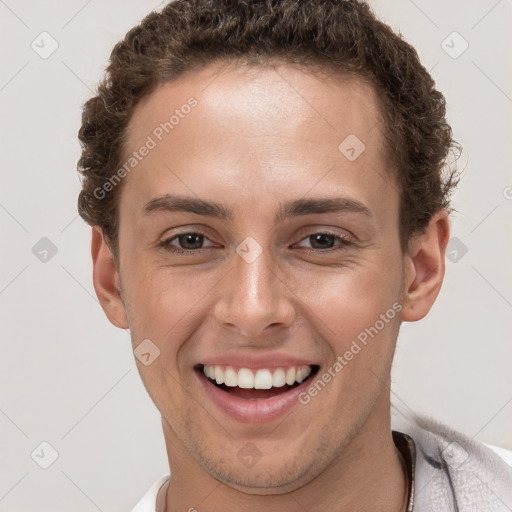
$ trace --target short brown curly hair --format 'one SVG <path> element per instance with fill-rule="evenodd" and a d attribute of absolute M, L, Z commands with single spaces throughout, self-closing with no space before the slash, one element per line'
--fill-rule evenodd
<path fill-rule="evenodd" d="M 378 20 L 365 2 L 352 0 L 173 0 L 160 12 L 152 12 L 114 47 L 105 76 L 98 87 L 97 94 L 84 104 L 79 139 L 83 149 L 77 166 L 82 178 L 82 188 L 78 200 L 78 212 L 88 224 L 100 226 L 117 258 L 120 185 L 100 196 L 97 192 L 115 173 L 122 164 L 127 126 L 137 103 L 162 83 L 171 81 L 185 72 L 216 62 L 240 61 L 260 65 L 273 61 L 318 67 L 336 73 L 362 77 L 374 86 L 380 101 L 381 114 L 385 127 L 384 134 L 400 192 L 400 237 L 403 250 L 412 235 L 422 231 L 436 212 L 443 208 L 449 210 L 449 197 L 458 180 L 457 170 L 448 167 L 446 160 L 451 149 L 460 148 L 452 138 L 452 131 L 446 120 L 445 98 L 435 87 L 435 82 L 420 62 L 416 51 L 387 25 Z"/>

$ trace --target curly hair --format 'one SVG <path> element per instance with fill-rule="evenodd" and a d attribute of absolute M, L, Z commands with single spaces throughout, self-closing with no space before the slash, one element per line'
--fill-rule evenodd
<path fill-rule="evenodd" d="M 78 199 L 78 213 L 89 224 L 100 228 L 117 256 L 120 185 L 100 195 L 96 192 L 111 178 L 122 163 L 127 127 L 137 103 L 161 84 L 172 81 L 185 72 L 216 62 L 243 62 L 264 66 L 272 61 L 317 67 L 330 72 L 361 77 L 375 88 L 380 105 L 388 156 L 395 171 L 400 194 L 400 210 L 399 227 L 402 250 L 413 235 L 422 231 L 436 212 L 444 208 L 450 212 L 450 196 L 459 181 L 458 172 L 446 163 L 450 150 L 460 149 L 446 120 L 445 98 L 435 87 L 435 82 L 420 62 L 417 52 L 387 25 L 378 20 L 366 2 L 354 0 L 173 0 L 159 12 L 151 12 L 113 48 L 105 75 L 98 86 L 97 95 L 85 102 L 79 136 L 83 152 L 77 164 L 83 186 Z"/>

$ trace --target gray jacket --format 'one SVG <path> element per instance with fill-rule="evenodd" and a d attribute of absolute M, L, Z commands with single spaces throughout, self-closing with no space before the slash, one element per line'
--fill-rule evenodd
<path fill-rule="evenodd" d="M 434 420 L 423 418 L 417 418 L 416 424 L 401 426 L 400 431 L 406 433 L 414 440 L 416 451 L 414 498 L 414 512 L 512 512 L 512 468 L 490 449 L 478 442 Z"/>

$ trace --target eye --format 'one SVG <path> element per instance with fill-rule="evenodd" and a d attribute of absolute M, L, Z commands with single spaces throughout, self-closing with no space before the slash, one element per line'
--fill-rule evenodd
<path fill-rule="evenodd" d="M 311 245 L 312 249 L 316 252 L 327 252 L 331 250 L 341 250 L 352 243 L 347 237 L 343 237 L 329 232 L 319 232 L 310 235 L 304 238 L 301 242 L 308 241 Z M 339 245 L 336 247 L 333 245 L 339 240 Z"/>
<path fill-rule="evenodd" d="M 159 246 L 163 247 L 171 252 L 181 254 L 190 254 L 196 252 L 200 249 L 205 248 L 203 245 L 204 241 L 209 239 L 202 233 L 198 232 L 186 232 L 174 236 L 159 243 Z"/>

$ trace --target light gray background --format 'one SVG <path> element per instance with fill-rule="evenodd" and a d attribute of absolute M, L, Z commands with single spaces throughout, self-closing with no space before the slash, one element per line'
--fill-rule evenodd
<path fill-rule="evenodd" d="M 168 471 L 159 415 L 142 386 L 130 347 L 129 332 L 114 328 L 105 317 L 94 294 L 90 256 L 90 230 L 76 214 L 76 201 L 80 186 L 76 170 L 81 105 L 91 94 L 101 76 L 112 46 L 144 15 L 161 4 L 156 1 L 117 0 L 19 1 L 0 0 L 0 42 L 1 168 L 0 219 L 2 238 L 0 290 L 1 332 L 0 371 L 0 512 L 129 510 L 157 477 Z M 429 414 L 482 441 L 512 448 L 512 309 L 511 262 L 512 177 L 510 172 L 512 135 L 511 0 L 429 0 L 373 0 L 375 11 L 416 47 L 425 66 L 430 70 L 448 101 L 450 119 L 457 140 L 465 147 L 459 164 L 466 171 L 454 200 L 453 235 L 460 240 L 459 247 L 451 241 L 452 261 L 448 260 L 445 285 L 436 304 L 425 321 L 403 325 L 393 372 L 393 402 L 399 413 L 409 417 L 412 411 Z M 57 253 L 43 262 L 31 250 L 45 236 L 57 247 Z M 45 60 L 30 47 L 33 40 L 40 52 L 51 49 L 51 38 L 39 35 L 46 30 L 60 46 Z M 39 466 L 52 454 L 43 441 L 55 448 L 59 458 L 46 470 Z M 470 47 L 457 58 L 452 58 L 463 49 L 464 39 Z"/>

